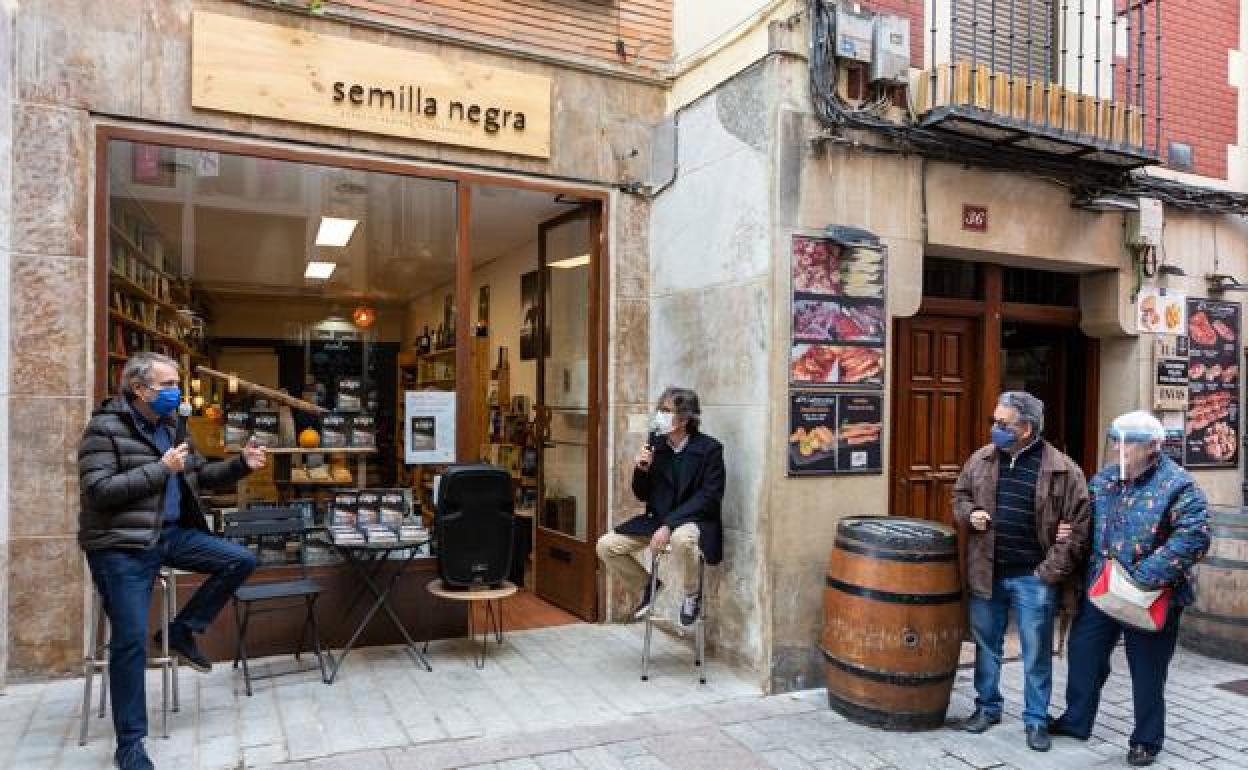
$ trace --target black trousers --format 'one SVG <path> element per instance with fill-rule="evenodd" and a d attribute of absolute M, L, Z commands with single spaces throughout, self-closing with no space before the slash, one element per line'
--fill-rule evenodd
<path fill-rule="evenodd" d="M 1124 625 L 1100 611 L 1084 598 L 1069 637 L 1068 658 L 1069 662 L 1065 713 L 1058 720 L 1069 732 L 1084 738 L 1090 735 L 1096 718 L 1102 690 L 1111 672 L 1111 655 L 1120 638 L 1124 638 L 1127 658 L 1131 676 L 1135 724 L 1130 743 L 1142 745 L 1154 753 L 1163 748 L 1165 733 L 1165 687 L 1170 663 L 1176 647 L 1181 608 L 1173 608 L 1164 630 L 1154 633 L 1139 631 Z"/>

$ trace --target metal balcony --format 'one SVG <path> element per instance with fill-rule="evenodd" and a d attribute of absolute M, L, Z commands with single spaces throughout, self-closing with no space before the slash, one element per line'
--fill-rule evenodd
<path fill-rule="evenodd" d="M 1161 0 L 933 0 L 927 5 L 930 20 L 928 65 L 916 84 L 915 103 L 922 127 L 1027 150 L 1125 170 L 1159 162 L 1161 126 Z"/>

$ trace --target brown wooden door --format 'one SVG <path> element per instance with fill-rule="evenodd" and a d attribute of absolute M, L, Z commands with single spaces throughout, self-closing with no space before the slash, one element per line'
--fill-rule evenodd
<path fill-rule="evenodd" d="M 893 486 L 891 514 L 920 518 L 952 524 L 951 494 L 961 466 L 979 442 L 975 424 L 978 405 L 977 372 L 978 368 L 977 321 L 971 318 L 924 316 L 898 321 L 893 414 Z"/>
<path fill-rule="evenodd" d="M 601 260 L 601 219 L 597 205 L 585 206 L 542 224 L 539 229 L 539 318 L 537 326 L 537 410 L 540 427 L 537 524 L 535 542 L 535 583 L 538 596 L 584 619 L 597 620 L 597 559 L 594 548 L 599 532 L 599 454 L 596 449 L 601 417 L 598 400 L 597 338 Z"/>

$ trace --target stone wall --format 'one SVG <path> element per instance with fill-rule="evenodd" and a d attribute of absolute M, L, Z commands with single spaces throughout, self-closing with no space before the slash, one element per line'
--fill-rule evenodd
<path fill-rule="evenodd" d="M 105 15 L 84 25 L 80 1 L 47 0 L 37 3 L 0 3 L 0 176 L 0 292 L 11 286 L 6 373 L 0 405 L 0 429 L 6 416 L 8 505 L 0 506 L 0 591 L 0 618 L 22 620 L 10 623 L 0 648 L 12 675 L 71 672 L 81 653 L 85 580 L 83 561 L 76 544 L 77 480 L 73 453 L 92 400 L 93 258 L 93 221 L 95 128 L 103 122 L 152 126 L 177 133 L 188 128 L 231 133 L 251 142 L 282 141 L 502 172 L 533 173 L 605 187 L 643 177 L 649 162 L 650 126 L 661 119 L 666 91 L 657 83 L 616 78 L 345 25 L 290 12 L 215 0 L 116 0 Z M 469 61 L 553 78 L 553 154 L 549 160 L 530 159 L 192 109 L 190 105 L 190 23 L 193 9 L 209 10 L 430 53 L 453 65 Z M 615 273 L 612 322 L 632 332 L 613 352 L 611 418 L 619 426 L 629 407 L 646 402 L 646 207 L 626 199 L 613 203 L 611 244 Z"/>
<path fill-rule="evenodd" d="M 653 203 L 650 232 L 650 402 L 669 384 L 695 388 L 701 397 L 704 430 L 724 443 L 728 480 L 723 509 L 725 562 L 713 570 L 708 593 L 710 641 L 721 653 L 759 670 L 765 661 L 766 571 L 763 530 L 766 430 L 771 397 L 767 383 L 771 294 L 771 265 L 769 192 L 770 108 L 765 66 L 757 65 L 678 113 L 678 178 Z M 643 433 L 631 437 L 634 453 Z"/>
<path fill-rule="evenodd" d="M 10 296 L 9 290 L 11 231 L 12 149 L 12 93 L 14 74 L 14 28 L 16 19 L 15 8 L 7 4 L 0 4 L 0 307 L 7 311 L 0 314 L 0 340 L 8 339 Z M 9 651 L 8 626 L 8 575 L 9 533 L 8 478 L 6 472 L 0 472 L 0 690 L 6 682 Z M 9 384 L 8 369 L 9 345 L 0 345 L 0 458 L 8 460 L 8 414 Z"/>

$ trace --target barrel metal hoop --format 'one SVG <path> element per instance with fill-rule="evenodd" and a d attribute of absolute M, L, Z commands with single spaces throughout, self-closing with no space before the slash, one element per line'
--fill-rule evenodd
<path fill-rule="evenodd" d="M 1235 570 L 1248 570 L 1248 561 L 1222 558 L 1220 557 L 1205 557 L 1198 565 Z"/>
<path fill-rule="evenodd" d="M 827 662 L 844 672 L 860 678 L 880 683 L 904 687 L 920 687 L 952 681 L 956 676 L 956 671 L 925 673 L 897 673 L 880 671 L 860 666 L 840 659 L 834 656 L 825 648 L 821 648 L 824 657 Z"/>
<path fill-rule="evenodd" d="M 900 712 L 879 710 L 858 704 L 841 697 L 828 690 L 829 705 L 836 711 L 854 722 L 884 729 L 899 730 L 924 729 L 933 729 L 943 725 L 945 718 L 945 711 L 919 712 Z"/>
<path fill-rule="evenodd" d="M 861 543 L 838 536 L 835 541 L 835 548 L 851 553 L 873 559 L 891 561 L 915 563 L 940 562 L 952 562 L 957 560 L 958 554 L 956 550 L 952 550 L 941 552 L 907 552 L 869 546 Z"/>
<path fill-rule="evenodd" d="M 936 594 L 909 594 L 897 593 L 849 584 L 827 575 L 825 580 L 828 587 L 849 595 L 888 603 L 914 605 L 935 605 L 956 603 L 961 602 L 963 596 L 961 592 L 955 592 Z"/>
<path fill-rule="evenodd" d="M 1248 628 L 1248 617 L 1239 617 L 1206 612 L 1190 607 L 1185 610 L 1185 616 L 1202 620 L 1228 625 Z"/>

